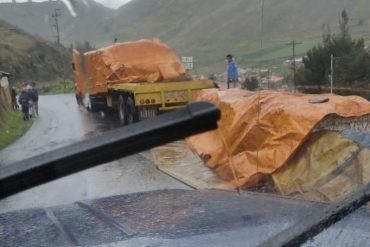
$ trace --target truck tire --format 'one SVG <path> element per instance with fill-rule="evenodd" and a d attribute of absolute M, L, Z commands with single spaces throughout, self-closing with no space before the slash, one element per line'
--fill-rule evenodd
<path fill-rule="evenodd" d="M 126 104 L 125 99 L 123 95 L 120 95 L 118 101 L 118 115 L 120 123 L 124 125 L 126 124 L 127 117 L 126 116 Z"/>
<path fill-rule="evenodd" d="M 128 125 L 132 124 L 136 122 L 136 109 L 134 101 L 132 97 L 130 95 L 127 99 L 126 104 L 126 122 Z"/>
<path fill-rule="evenodd" d="M 95 103 L 90 97 L 91 96 L 89 96 L 87 104 L 87 107 L 86 107 L 88 111 L 93 112 L 97 112 L 98 110 L 98 108 Z"/>
<path fill-rule="evenodd" d="M 82 106 L 83 105 L 82 100 L 80 95 L 76 93 L 76 95 L 75 93 L 76 99 L 78 106 Z"/>

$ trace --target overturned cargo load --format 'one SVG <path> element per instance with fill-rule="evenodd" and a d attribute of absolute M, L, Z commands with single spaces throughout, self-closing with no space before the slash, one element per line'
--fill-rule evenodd
<path fill-rule="evenodd" d="M 73 62 L 75 73 L 77 94 L 82 94 L 87 93 L 91 94 L 106 93 L 108 89 L 108 85 L 113 85 L 117 83 L 137 83 L 141 82 L 152 83 L 164 81 L 175 81 L 183 78 L 185 74 L 185 70 L 183 65 L 176 55 L 169 47 L 158 40 L 141 40 L 137 41 L 121 43 L 117 43 L 108 47 L 88 52 L 81 56 L 79 52 L 74 49 L 73 56 Z"/>
<path fill-rule="evenodd" d="M 272 174 L 273 181 L 278 192 L 283 195 L 315 200 L 334 201 L 340 199 L 370 182 L 370 136 L 369 132 L 362 129 L 349 129 L 344 131 L 321 130 L 313 132 L 308 139 L 294 156 L 282 167 Z"/>
<path fill-rule="evenodd" d="M 361 184 L 370 181 L 369 176 L 362 176 L 359 171 L 369 171 L 365 163 L 370 157 L 368 149 L 362 147 L 364 142 L 358 141 L 361 132 L 369 129 L 370 102 L 360 97 L 354 96 L 318 95 L 296 94 L 269 91 L 253 92 L 236 89 L 224 91 L 211 89 L 202 91 L 198 100 L 212 102 L 221 108 L 222 116 L 217 130 L 191 137 L 187 141 L 189 147 L 205 161 L 206 165 L 215 171 L 220 178 L 229 182 L 231 187 L 251 188 L 259 183 L 267 177 L 272 180 L 278 192 L 285 195 L 292 195 L 300 193 L 310 193 L 314 190 L 319 190 L 313 198 L 333 200 L 343 195 L 333 189 L 348 181 L 347 177 L 355 174 L 362 177 Z M 345 190 L 349 191 L 351 186 L 347 184 Z M 347 168 L 353 163 L 356 168 Z M 370 148 L 370 138 L 368 142 Z"/>

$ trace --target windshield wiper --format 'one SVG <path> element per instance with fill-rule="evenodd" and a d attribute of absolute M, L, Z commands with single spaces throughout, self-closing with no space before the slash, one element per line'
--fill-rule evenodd
<path fill-rule="evenodd" d="M 0 170 L 0 199 L 31 188 L 44 183 L 105 163 L 142 151 L 196 134 L 217 128 L 217 122 L 220 117 L 220 110 L 211 104 L 203 102 L 197 102 L 189 105 L 183 109 L 165 114 L 122 128 L 114 130 L 88 140 L 84 141 L 37 156 L 5 167 Z"/>
<path fill-rule="evenodd" d="M 323 209 L 320 209 L 313 213 L 308 215 L 303 215 L 301 221 L 290 227 L 258 246 L 261 247 L 293 247 L 300 246 L 316 236 L 324 230 L 341 220 L 361 207 L 370 201 L 370 183 L 352 193 L 343 200 L 331 204 Z"/>

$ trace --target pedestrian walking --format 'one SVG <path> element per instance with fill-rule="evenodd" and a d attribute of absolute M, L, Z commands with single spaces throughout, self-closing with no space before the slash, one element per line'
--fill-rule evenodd
<path fill-rule="evenodd" d="M 17 91 L 15 87 L 13 86 L 11 89 L 11 96 L 12 106 L 13 110 L 18 110 L 19 108 L 19 106 L 17 102 Z"/>
<path fill-rule="evenodd" d="M 29 106 L 28 104 L 29 110 L 29 118 L 31 118 L 31 119 L 35 116 L 34 111 L 34 109 L 33 104 L 34 106 L 33 99 L 33 91 L 31 83 L 29 83 L 31 82 L 27 83 L 27 92 L 29 96 Z"/>
<path fill-rule="evenodd" d="M 237 87 L 237 84 L 239 79 L 239 75 L 237 66 L 235 61 L 234 60 L 232 55 L 230 54 L 226 56 L 227 62 L 227 88 L 229 89 L 230 87 L 235 88 Z"/>
<path fill-rule="evenodd" d="M 29 106 L 30 96 L 26 85 L 23 85 L 18 101 L 21 106 L 23 115 L 23 119 L 26 121 L 29 120 Z"/>
<path fill-rule="evenodd" d="M 33 103 L 33 110 L 35 113 L 37 117 L 39 115 L 38 110 L 38 106 L 39 96 L 38 91 L 36 87 L 36 83 L 34 82 L 32 82 L 31 85 L 32 87 L 31 92 L 31 96 Z"/>

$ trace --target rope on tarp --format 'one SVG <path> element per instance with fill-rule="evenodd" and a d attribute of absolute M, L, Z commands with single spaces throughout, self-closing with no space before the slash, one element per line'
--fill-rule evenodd
<path fill-rule="evenodd" d="M 219 128 L 217 129 L 221 137 L 224 148 L 225 148 L 228 159 L 228 163 L 232 171 L 234 181 L 232 182 L 236 183 L 237 191 L 240 196 L 241 194 L 241 189 L 238 177 L 237 177 L 235 169 L 235 165 L 234 165 L 232 157 L 232 153 L 228 147 L 226 140 Z"/>
<path fill-rule="evenodd" d="M 264 23 L 264 0 L 260 0 L 261 2 L 261 17 L 260 36 L 260 49 L 262 52 L 263 47 L 263 43 Z M 257 123 L 256 127 L 259 128 L 260 128 L 260 124 L 261 104 L 261 99 L 260 90 L 258 90 L 257 95 L 258 104 L 257 105 Z M 256 156 L 257 163 L 256 164 L 256 174 L 258 174 L 260 165 L 259 152 L 259 147 L 257 147 Z M 261 77 L 262 79 L 261 70 L 262 57 L 260 57 L 259 60 L 259 79 L 261 84 Z M 256 184 L 255 189 L 256 192 L 258 189 L 258 184 Z"/>

